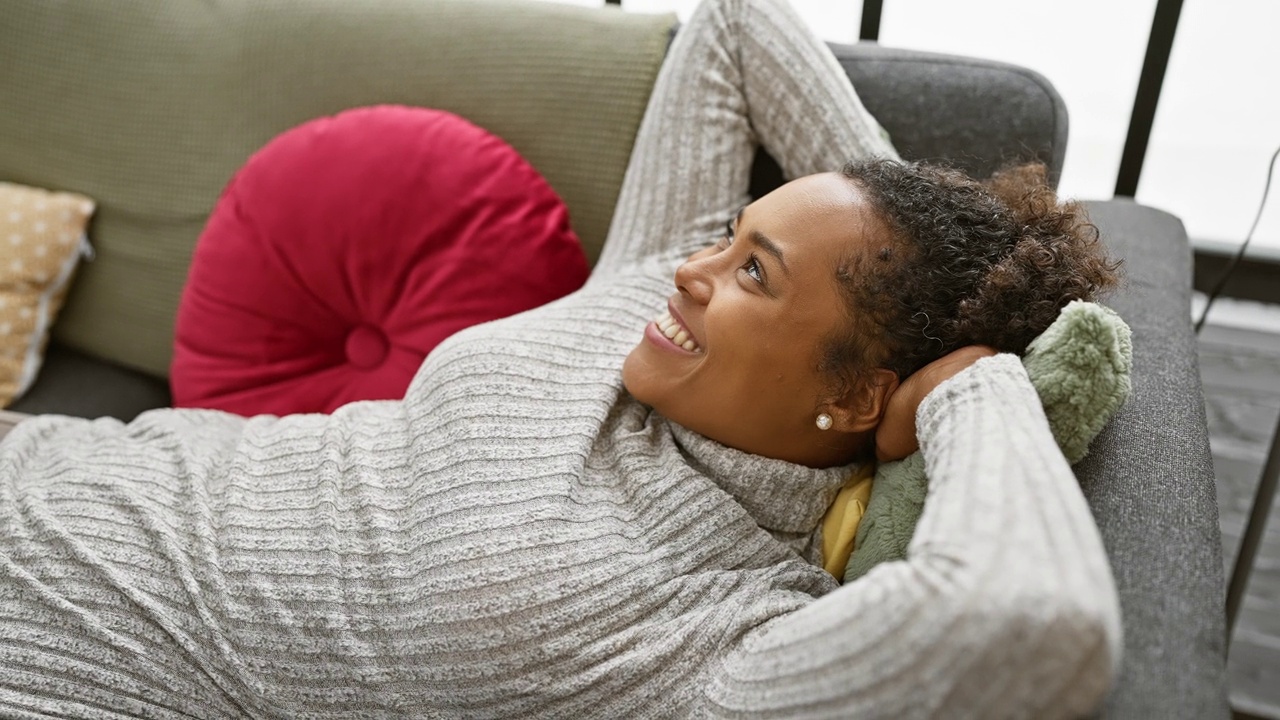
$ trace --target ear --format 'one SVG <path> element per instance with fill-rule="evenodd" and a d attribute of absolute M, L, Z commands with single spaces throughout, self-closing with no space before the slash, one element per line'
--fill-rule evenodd
<path fill-rule="evenodd" d="M 870 376 L 831 403 L 826 411 L 833 419 L 832 429 L 846 433 L 866 432 L 875 429 L 879 424 L 885 412 L 889 399 L 899 386 L 899 377 L 892 371 L 881 367 L 871 371 Z"/>

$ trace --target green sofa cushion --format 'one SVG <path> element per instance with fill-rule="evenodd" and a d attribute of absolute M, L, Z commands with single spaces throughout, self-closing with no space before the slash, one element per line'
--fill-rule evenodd
<path fill-rule="evenodd" d="M 641 116 L 665 51 L 674 16 L 625 14 L 615 8 L 596 9 L 518 0 L 226 0 L 219 2 L 128 0 L 77 3 L 13 0 L 6 2 L 0 32 L 0 179 L 86 194 L 100 202 L 91 233 L 98 258 L 83 267 L 53 334 L 60 342 L 95 356 L 161 376 L 169 371 L 175 310 L 196 239 L 224 184 L 251 153 L 277 134 L 306 120 L 358 106 L 392 103 L 448 109 L 504 138 L 534 165 L 565 200 L 590 261 L 598 257 Z"/>

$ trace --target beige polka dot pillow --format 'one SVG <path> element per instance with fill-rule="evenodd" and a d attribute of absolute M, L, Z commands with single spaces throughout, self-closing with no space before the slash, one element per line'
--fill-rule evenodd
<path fill-rule="evenodd" d="M 89 198 L 72 193 L 54 192 L 0 182 L 0 407 L 8 405 L 23 394 L 32 384 L 41 364 L 50 328 L 63 301 L 78 260 L 90 252 L 85 229 L 96 205 Z"/>

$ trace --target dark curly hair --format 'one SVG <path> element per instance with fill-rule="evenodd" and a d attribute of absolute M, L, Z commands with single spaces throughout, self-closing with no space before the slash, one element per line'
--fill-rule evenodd
<path fill-rule="evenodd" d="M 1119 263 L 1108 261 L 1095 228 L 1078 202 L 1061 203 L 1047 182 L 1043 164 L 1012 165 L 983 182 L 944 166 L 877 159 L 847 164 L 841 174 L 861 188 L 887 231 L 882 242 L 848 257 L 835 272 L 838 284 L 846 299 L 852 330 L 829 338 L 823 352 L 823 369 L 846 384 L 858 381 L 860 373 L 875 367 L 891 369 L 902 379 L 946 353 L 967 345 L 981 344 L 1018 354 L 1057 317 L 1060 309 L 1074 299 L 1092 300 L 1117 283 Z"/>

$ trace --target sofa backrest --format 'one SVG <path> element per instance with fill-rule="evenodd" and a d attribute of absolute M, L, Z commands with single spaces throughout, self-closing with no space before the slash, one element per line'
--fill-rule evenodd
<path fill-rule="evenodd" d="M 99 203 L 91 232 L 97 258 L 82 267 L 54 330 L 55 340 L 95 356 L 161 376 L 168 374 L 175 310 L 195 242 L 223 186 L 246 158 L 276 134 L 312 118 L 363 105 L 394 103 L 449 109 L 506 139 L 543 173 L 570 208 L 572 221 L 592 261 L 599 254 L 639 122 L 667 44 L 674 17 L 511 0 L 223 0 L 219 2 L 131 0 L 61 3 L 44 0 L 8 0 L 0 27 L 0 179 L 46 188 L 81 192 Z"/>
<path fill-rule="evenodd" d="M 1030 69 L 999 61 L 885 47 L 863 42 L 854 45 L 829 43 L 830 48 L 852 82 L 866 108 L 889 133 L 896 149 L 906 159 L 944 162 L 982 179 L 1008 163 L 1043 161 L 1055 186 L 1062 171 L 1068 136 L 1068 113 L 1062 97 L 1045 77 Z M 757 197 L 776 186 L 783 180 L 776 161 L 761 151 L 753 168 L 752 195 Z"/>

